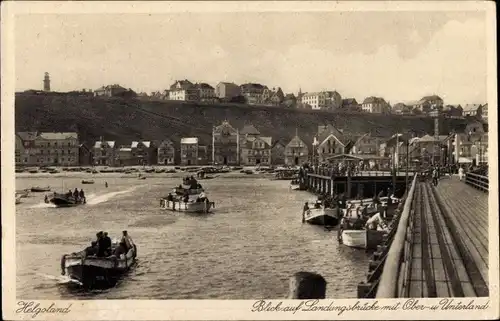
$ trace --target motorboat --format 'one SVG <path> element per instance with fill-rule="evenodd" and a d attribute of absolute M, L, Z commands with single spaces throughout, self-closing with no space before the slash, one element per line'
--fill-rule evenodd
<path fill-rule="evenodd" d="M 205 197 L 199 198 L 189 197 L 188 201 L 184 202 L 181 198 L 174 198 L 170 200 L 166 196 L 160 200 L 160 208 L 165 210 L 185 212 L 194 213 L 208 213 L 211 209 L 215 207 L 215 203 L 210 201 Z"/>
<path fill-rule="evenodd" d="M 27 198 L 29 196 L 30 190 L 28 189 L 24 189 L 26 190 L 20 190 L 16 191 L 15 195 L 17 196 L 15 197 L 23 198 Z"/>
<path fill-rule="evenodd" d="M 21 203 L 21 197 L 16 197 L 15 202 L 16 205 Z"/>
<path fill-rule="evenodd" d="M 50 186 L 43 187 L 37 186 L 33 186 L 35 187 L 31 187 L 31 192 L 47 192 L 51 190 Z"/>
<path fill-rule="evenodd" d="M 180 187 L 176 187 L 174 190 L 175 194 L 180 195 L 184 195 L 185 191 L 187 191 L 189 195 L 198 195 L 205 191 L 204 190 L 203 188 L 190 188 L 190 186 L 188 185 L 181 185 Z"/>
<path fill-rule="evenodd" d="M 324 207 L 321 203 L 321 201 L 314 201 L 309 203 L 310 208 L 303 213 L 303 221 L 313 225 L 336 226 L 339 222 L 339 208 L 332 208 Z"/>
<path fill-rule="evenodd" d="M 63 255 L 61 259 L 61 274 L 67 276 L 71 279 L 76 281 L 85 287 L 90 288 L 107 287 L 111 287 L 115 285 L 122 275 L 126 272 L 136 263 L 137 249 L 135 244 L 126 254 L 122 254 L 119 258 L 113 255 L 108 257 L 87 256 L 85 250 L 75 253 Z M 112 244 L 112 253 L 118 245 L 116 242 Z"/>
<path fill-rule="evenodd" d="M 364 249 L 374 249 L 382 243 L 384 235 L 388 233 L 386 231 L 365 229 L 359 230 L 341 230 L 341 239 L 338 241 L 343 244 L 350 247 Z"/>
<path fill-rule="evenodd" d="M 53 204 L 57 207 L 71 207 L 81 205 L 86 203 L 86 202 L 85 198 L 76 198 L 72 195 L 66 194 L 53 193 L 55 194 L 50 198 L 49 203 Z"/>
<path fill-rule="evenodd" d="M 84 184 L 94 184 L 95 183 L 94 180 L 82 180 L 81 183 Z"/>

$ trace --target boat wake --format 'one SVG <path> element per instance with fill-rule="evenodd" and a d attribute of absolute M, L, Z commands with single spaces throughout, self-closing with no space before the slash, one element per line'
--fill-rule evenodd
<path fill-rule="evenodd" d="M 36 204 L 30 207 L 31 208 L 53 208 L 57 207 L 53 204 L 42 202 L 37 204 Z"/>
<path fill-rule="evenodd" d="M 57 284 L 73 284 L 82 285 L 82 283 L 76 280 L 69 278 L 71 277 L 61 275 L 57 276 L 50 275 L 46 274 L 37 273 L 37 275 L 43 278 L 51 280 L 56 281 Z"/>
<path fill-rule="evenodd" d="M 92 194 L 87 197 L 87 205 L 95 205 L 106 202 L 117 196 L 130 193 L 137 189 L 148 185 L 145 184 L 143 185 L 135 186 L 126 190 L 107 193 L 102 195 L 96 196 L 96 194 Z"/>

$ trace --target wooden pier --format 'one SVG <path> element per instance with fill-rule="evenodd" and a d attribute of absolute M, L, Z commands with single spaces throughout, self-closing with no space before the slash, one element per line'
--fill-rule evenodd
<path fill-rule="evenodd" d="M 405 192 L 406 188 L 407 175 L 410 179 L 414 176 L 414 172 L 409 172 L 408 176 L 405 171 L 363 171 L 349 175 L 336 175 L 333 170 L 320 168 L 312 172 L 307 173 L 306 182 L 306 188 L 313 193 L 334 195 L 335 194 L 345 194 L 347 198 L 366 198 L 375 196 L 381 190 L 386 191 L 389 187 L 393 188 L 395 185 L 395 197 L 401 197 Z"/>
<path fill-rule="evenodd" d="M 488 178 L 473 174 L 462 181 L 455 177 L 441 177 L 437 187 L 432 186 L 430 182 L 415 175 L 407 196 L 396 230 L 391 232 L 385 246 L 381 247 L 374 255 L 374 264 L 370 264 L 368 278 L 358 286 L 358 298 L 438 297 L 484 297 L 489 295 L 488 276 Z"/>

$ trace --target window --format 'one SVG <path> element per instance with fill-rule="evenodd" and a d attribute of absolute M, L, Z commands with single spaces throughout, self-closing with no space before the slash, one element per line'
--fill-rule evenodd
<path fill-rule="evenodd" d="M 64 150 L 63 151 L 62 149 L 61 154 L 64 155 Z"/>
<path fill-rule="evenodd" d="M 42 154 L 43 156 L 44 152 L 43 150 L 42 150 L 40 150 L 40 154 Z"/>
<path fill-rule="evenodd" d="M 71 154 L 71 150 L 68 150 L 68 154 Z M 64 153 L 63 152 L 63 154 L 64 154 Z"/>
<path fill-rule="evenodd" d="M 50 147 L 50 142 L 49 143 L 48 141 L 47 146 Z M 43 148 L 43 143 L 42 146 Z"/>

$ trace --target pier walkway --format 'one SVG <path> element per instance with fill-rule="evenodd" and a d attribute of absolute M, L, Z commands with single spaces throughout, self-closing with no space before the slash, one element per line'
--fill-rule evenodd
<path fill-rule="evenodd" d="M 430 182 L 416 175 L 398 226 L 390 246 L 375 255 L 380 263 L 374 270 L 379 277 L 369 279 L 362 286 L 369 287 L 370 291 L 361 291 L 360 297 L 394 298 L 399 297 L 483 297 L 489 295 L 488 280 L 488 188 L 483 188 L 485 179 L 481 183 L 483 187 L 471 186 L 470 182 L 461 181 L 456 177 L 442 177 L 437 187 L 432 186 Z"/>

